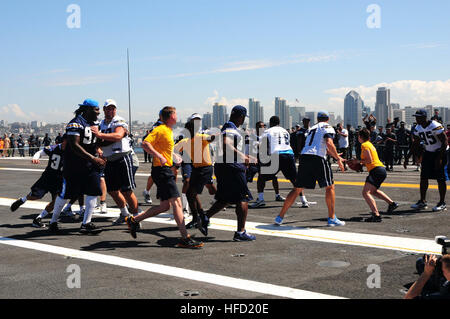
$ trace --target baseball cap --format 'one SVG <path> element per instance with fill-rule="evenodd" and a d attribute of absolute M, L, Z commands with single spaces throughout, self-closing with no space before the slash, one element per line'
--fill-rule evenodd
<path fill-rule="evenodd" d="M 117 104 L 115 100 L 111 99 L 107 99 L 104 104 L 104 107 L 113 106 L 117 108 Z"/>
<path fill-rule="evenodd" d="M 417 117 L 427 117 L 427 111 L 424 109 L 421 109 L 417 110 L 415 114 L 412 116 Z"/>
<path fill-rule="evenodd" d="M 319 111 L 317 117 L 318 119 L 329 118 L 329 113 L 327 111 L 323 110 L 321 111 Z"/>
<path fill-rule="evenodd" d="M 244 107 L 240 105 L 236 105 L 232 110 L 231 115 L 232 115 L 236 114 L 241 116 L 248 117 L 247 113 L 247 109 Z"/>
<path fill-rule="evenodd" d="M 188 119 L 188 121 L 191 121 L 195 119 L 199 119 L 201 120 L 202 118 L 200 114 L 196 113 L 192 114 Z"/>
<path fill-rule="evenodd" d="M 99 107 L 99 103 L 95 100 L 91 99 L 87 99 L 82 103 L 84 104 L 79 104 L 79 106 L 85 106 L 92 107 L 96 108 Z"/>

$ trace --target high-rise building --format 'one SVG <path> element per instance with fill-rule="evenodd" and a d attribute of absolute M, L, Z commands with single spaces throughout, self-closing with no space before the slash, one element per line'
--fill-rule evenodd
<path fill-rule="evenodd" d="M 419 108 L 415 108 L 410 106 L 406 106 L 404 109 L 405 113 L 405 121 L 408 125 L 412 125 L 414 122 L 415 124 L 416 118 L 413 116 Z"/>
<path fill-rule="evenodd" d="M 290 107 L 286 104 L 286 100 L 276 96 L 275 101 L 275 115 L 279 117 L 280 119 L 280 126 L 284 128 L 290 129 L 292 125 L 292 118 L 289 111 Z"/>
<path fill-rule="evenodd" d="M 377 92 L 376 96 L 375 115 L 376 119 L 377 117 L 377 125 L 381 126 L 385 126 L 387 123 L 388 119 L 393 120 L 393 114 L 391 105 L 390 100 L 390 89 L 388 89 L 384 87 L 380 87 Z"/>
<path fill-rule="evenodd" d="M 260 104 L 260 101 L 256 101 L 255 99 L 251 98 L 249 100 L 249 125 L 251 128 L 255 127 L 257 122 L 259 121 L 263 121 L 264 118 L 263 113 L 263 108 Z"/>
<path fill-rule="evenodd" d="M 399 118 L 399 121 L 402 122 L 402 121 L 406 123 L 406 111 L 403 109 L 394 109 L 393 112 L 393 118 Z"/>
<path fill-rule="evenodd" d="M 391 103 L 392 110 L 399 110 L 400 108 L 400 104 L 398 103 Z"/>
<path fill-rule="evenodd" d="M 289 109 L 290 115 L 292 118 L 292 125 L 301 124 L 302 122 L 302 120 L 305 114 L 305 107 L 290 107 Z"/>
<path fill-rule="evenodd" d="M 318 112 L 316 111 L 307 111 L 306 113 L 305 111 L 305 116 L 309 118 L 310 120 L 311 126 L 315 123 L 317 123 L 317 118 Z"/>
<path fill-rule="evenodd" d="M 208 112 L 207 113 L 203 115 L 202 124 L 204 129 L 205 128 L 209 128 L 213 127 L 212 124 L 212 114 Z"/>
<path fill-rule="evenodd" d="M 364 103 L 361 97 L 356 91 L 352 90 L 346 96 L 344 102 L 344 127 L 348 124 L 352 125 L 352 127 L 357 127 L 363 125 L 363 115 Z"/>
<path fill-rule="evenodd" d="M 213 127 L 217 127 L 221 126 L 227 122 L 228 120 L 227 114 L 227 110 L 225 105 L 220 105 L 217 103 L 215 103 L 213 107 Z"/>

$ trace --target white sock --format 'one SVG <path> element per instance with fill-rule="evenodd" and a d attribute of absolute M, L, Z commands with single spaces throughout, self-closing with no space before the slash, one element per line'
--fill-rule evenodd
<path fill-rule="evenodd" d="M 22 198 L 21 199 L 21 200 L 24 204 L 27 200 L 27 197 L 26 196 Z"/>
<path fill-rule="evenodd" d="M 84 205 L 82 206 L 80 206 L 80 210 L 86 210 L 86 206 Z"/>
<path fill-rule="evenodd" d="M 150 194 L 149 190 L 145 189 L 144 191 L 145 195 L 150 195 Z"/>
<path fill-rule="evenodd" d="M 182 201 L 183 211 L 186 208 L 188 208 L 188 203 L 186 194 L 182 193 Z"/>
<path fill-rule="evenodd" d="M 40 214 L 38 217 L 40 219 L 44 218 L 50 213 L 48 212 L 44 209 Z"/>
<path fill-rule="evenodd" d="M 92 217 L 97 201 L 97 197 L 95 196 L 86 196 L 86 208 L 83 221 L 83 225 L 85 225 L 91 222 Z"/>
<path fill-rule="evenodd" d="M 58 196 L 55 201 L 54 208 L 52 215 L 51 223 L 54 223 L 58 221 L 60 214 L 67 201 L 68 200 L 63 199 Z"/>
<path fill-rule="evenodd" d="M 264 201 L 264 193 L 258 193 L 258 200 L 260 201 Z"/>
<path fill-rule="evenodd" d="M 305 196 L 303 195 L 302 194 L 301 199 L 302 203 L 307 203 L 307 200 Z"/>
<path fill-rule="evenodd" d="M 120 208 L 120 215 L 126 217 L 130 215 L 129 211 L 128 210 L 127 206 L 123 207 L 125 208 Z"/>

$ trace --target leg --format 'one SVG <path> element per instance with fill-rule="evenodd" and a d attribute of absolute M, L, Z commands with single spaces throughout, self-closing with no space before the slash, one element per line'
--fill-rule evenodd
<path fill-rule="evenodd" d="M 138 213 L 138 201 L 133 191 L 131 189 L 130 191 L 122 192 L 120 192 L 125 199 L 125 200 L 128 205 L 130 211 L 133 215 Z"/>
<path fill-rule="evenodd" d="M 290 192 L 285 201 L 282 209 L 279 215 L 283 219 L 285 215 L 288 210 L 294 203 L 297 197 L 301 193 L 303 189 L 301 188 L 292 188 L 294 189 Z"/>
<path fill-rule="evenodd" d="M 102 192 L 102 196 L 101 194 L 100 199 L 101 202 L 105 202 L 106 200 L 107 189 L 105 179 L 106 178 L 102 177 L 100 179 L 100 184 Z"/>
<path fill-rule="evenodd" d="M 447 190 L 447 185 L 445 180 L 438 180 L 438 185 L 440 198 L 440 202 L 438 203 L 445 203 L 445 198 Z"/>
<path fill-rule="evenodd" d="M 335 213 L 335 188 L 333 184 L 332 186 L 326 187 L 326 201 L 328 209 L 328 217 L 332 219 L 336 218 Z"/>
<path fill-rule="evenodd" d="M 276 195 L 279 195 L 279 187 L 278 178 L 276 177 L 272 180 L 272 184 Z"/>
<path fill-rule="evenodd" d="M 245 227 L 248 211 L 248 202 L 247 202 L 236 203 L 237 226 L 237 231 L 239 232 L 243 232 L 245 231 Z"/>
<path fill-rule="evenodd" d="M 428 179 L 421 179 L 420 186 L 420 196 L 421 201 L 425 202 L 426 200 L 426 194 L 429 186 L 429 182 Z"/>
<path fill-rule="evenodd" d="M 375 194 L 377 191 L 376 187 L 374 185 L 367 183 L 365 183 L 362 193 L 363 197 L 370 208 L 372 213 L 376 215 L 376 216 L 380 216 L 376 203 L 376 202 L 373 197 L 372 194 Z"/>

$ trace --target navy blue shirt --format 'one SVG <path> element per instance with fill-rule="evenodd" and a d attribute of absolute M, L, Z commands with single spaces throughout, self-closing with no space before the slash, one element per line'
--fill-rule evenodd
<path fill-rule="evenodd" d="M 45 171 L 48 173 L 52 174 L 61 175 L 62 174 L 63 166 L 63 158 L 64 152 L 62 149 L 61 144 L 50 146 L 44 148 L 43 150 L 45 153 L 49 158 L 48 164 Z"/>
<path fill-rule="evenodd" d="M 73 119 L 72 119 L 66 127 L 66 134 L 73 136 L 79 136 L 80 140 L 79 144 L 85 151 L 94 156 L 96 155 L 96 137 L 92 133 L 91 126 L 97 126 L 100 124 L 97 122 L 90 122 L 85 119 L 80 115 Z M 66 150 L 64 154 L 64 166 L 69 169 L 73 167 L 90 167 L 93 165 L 89 160 L 79 157 L 71 148 L 70 144 L 67 144 Z"/>
<path fill-rule="evenodd" d="M 225 136 L 233 140 L 233 146 L 238 150 L 244 153 L 244 144 L 245 140 L 238 129 L 234 123 L 230 121 L 224 124 L 221 130 L 223 136 Z M 227 154 L 227 148 L 223 144 L 223 163 L 241 169 L 246 169 L 245 165 L 240 157 L 238 160 L 238 156 L 235 151 L 233 155 Z"/>

